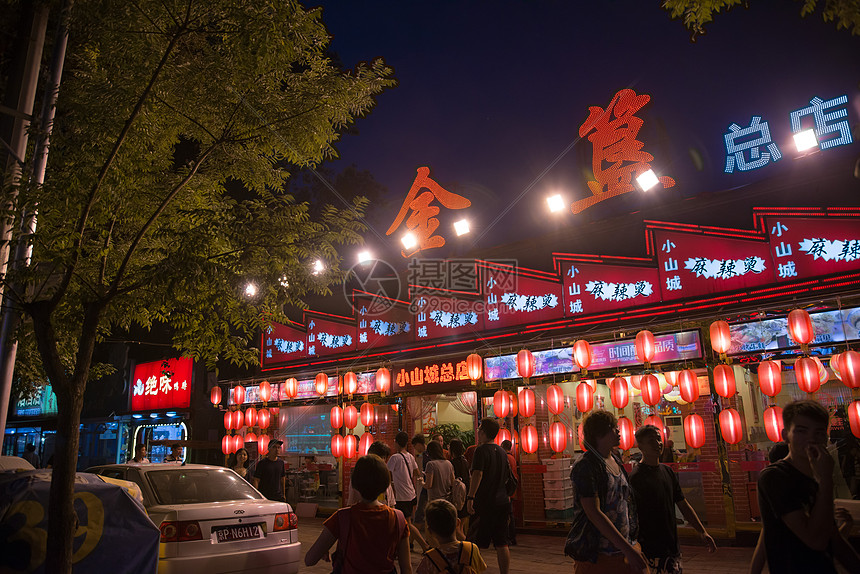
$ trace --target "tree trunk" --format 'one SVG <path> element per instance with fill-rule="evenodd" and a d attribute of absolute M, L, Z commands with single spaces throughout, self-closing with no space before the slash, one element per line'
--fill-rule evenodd
<path fill-rule="evenodd" d="M 53 306 L 48 302 L 31 304 L 29 311 L 32 317 L 37 344 L 48 378 L 52 381 L 57 398 L 58 424 L 48 511 L 48 538 L 45 571 L 54 574 L 71 574 L 75 530 L 77 526 L 77 519 L 74 509 L 74 489 L 79 443 L 80 416 L 83 404 L 83 398 L 96 340 L 97 328 L 103 306 L 99 303 L 85 303 L 74 373 L 70 378 L 63 368 L 57 349 L 57 339 L 52 323 Z"/>

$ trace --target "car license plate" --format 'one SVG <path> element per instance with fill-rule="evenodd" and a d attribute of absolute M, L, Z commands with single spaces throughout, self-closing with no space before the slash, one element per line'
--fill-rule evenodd
<path fill-rule="evenodd" d="M 249 524 L 245 525 L 240 525 L 224 527 L 213 529 L 212 537 L 214 542 L 220 543 L 263 538 L 263 531 L 260 524 Z"/>

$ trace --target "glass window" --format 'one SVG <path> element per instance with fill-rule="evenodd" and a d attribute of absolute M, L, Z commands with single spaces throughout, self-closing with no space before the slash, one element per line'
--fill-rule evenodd
<path fill-rule="evenodd" d="M 182 469 L 170 470 L 158 470 L 146 472 L 145 475 L 156 497 L 158 504 L 185 504 L 252 499 L 259 499 L 263 497 L 243 479 L 231 471 L 224 469 L 194 469 L 188 470 Z"/>

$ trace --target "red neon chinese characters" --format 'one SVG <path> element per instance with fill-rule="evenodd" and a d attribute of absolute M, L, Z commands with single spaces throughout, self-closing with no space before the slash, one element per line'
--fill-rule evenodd
<path fill-rule="evenodd" d="M 448 191 L 443 188 L 429 176 L 430 171 L 429 167 L 420 167 L 417 171 L 417 175 L 395 220 L 386 233 L 390 235 L 396 231 L 406 217 L 407 212 L 411 212 L 406 222 L 406 229 L 415 234 L 418 244 L 412 251 L 401 250 L 402 256 L 409 257 L 419 251 L 445 246 L 445 239 L 440 235 L 432 235 L 439 226 L 439 221 L 435 216 L 440 213 L 440 208 L 430 204 L 437 199 L 443 206 L 449 209 L 463 209 L 469 207 L 471 203 L 468 199 Z M 426 190 L 419 193 L 422 189 Z"/>
<path fill-rule="evenodd" d="M 632 89 L 623 89 L 617 92 L 605 110 L 597 106 L 589 106 L 589 116 L 579 129 L 580 138 L 587 136 L 593 147 L 592 169 L 596 181 L 587 182 L 593 196 L 572 203 L 571 209 L 573 213 L 578 213 L 603 200 L 634 190 L 633 178 L 650 169 L 649 162 L 654 159 L 652 155 L 642 150 L 644 143 L 636 139 L 644 122 L 634 114 L 650 101 L 650 96 L 645 94 L 637 95 Z M 658 178 L 665 188 L 674 186 L 675 182 L 671 177 L 662 176 Z"/>

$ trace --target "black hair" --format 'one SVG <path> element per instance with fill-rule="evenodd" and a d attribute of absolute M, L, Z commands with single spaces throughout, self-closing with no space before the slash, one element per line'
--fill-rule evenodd
<path fill-rule="evenodd" d="M 485 418 L 481 420 L 480 429 L 487 438 L 487 439 L 491 440 L 495 439 L 495 438 L 498 433 L 500 428 L 499 423 L 495 419 L 489 418 Z"/>
<path fill-rule="evenodd" d="M 654 425 L 649 424 L 643 426 L 635 431 L 634 435 L 637 445 L 641 441 L 645 439 L 649 435 L 653 435 L 657 437 L 657 439 L 662 441 L 663 436 L 659 428 Z"/>
<path fill-rule="evenodd" d="M 145 449 L 147 445 L 143 444 L 138 444 L 135 448 L 135 453 L 138 453 L 141 449 Z"/>
<path fill-rule="evenodd" d="M 596 444 L 597 440 L 613 429 L 617 424 L 617 420 L 614 414 L 605 410 L 594 410 L 586 416 L 583 422 L 583 435 L 585 442 L 593 446 Z"/>
<path fill-rule="evenodd" d="M 799 400 L 789 403 L 783 410 L 783 419 L 784 427 L 786 431 L 790 430 L 796 416 L 804 416 L 822 424 L 826 426 L 829 422 L 829 414 L 825 407 L 813 400 Z"/>
<path fill-rule="evenodd" d="M 444 499 L 437 499 L 428 503 L 425 509 L 425 518 L 428 530 L 441 537 L 449 537 L 453 535 L 456 528 L 457 520 L 457 512 L 453 504 Z"/>
<path fill-rule="evenodd" d="M 427 452 L 430 459 L 435 460 L 444 459 L 444 452 L 442 446 L 436 441 L 431 441 L 427 447 Z"/>
<path fill-rule="evenodd" d="M 391 453 L 391 449 L 385 444 L 380 441 L 374 441 L 368 449 L 368 454 L 370 454 L 378 456 L 384 460 L 388 459 Z"/>
<path fill-rule="evenodd" d="M 352 472 L 351 479 L 351 484 L 361 495 L 366 500 L 374 500 L 390 486 L 390 473 L 385 463 L 377 455 L 365 455 L 358 459 Z"/>
<path fill-rule="evenodd" d="M 513 444 L 510 440 L 503 440 L 501 444 L 502 447 L 505 451 L 510 452 L 512 448 Z"/>
<path fill-rule="evenodd" d="M 449 444 L 449 450 L 452 457 L 458 457 L 464 455 L 465 449 L 463 443 L 460 439 L 452 439 Z"/>
<path fill-rule="evenodd" d="M 418 444 L 426 445 L 425 437 L 421 434 L 417 434 L 412 438 L 411 442 L 413 445 Z"/>
<path fill-rule="evenodd" d="M 399 431 L 395 437 L 395 443 L 402 448 L 406 447 L 408 443 L 409 439 L 408 434 L 403 431 Z"/>
<path fill-rule="evenodd" d="M 788 443 L 783 441 L 779 441 L 774 444 L 771 448 L 768 453 L 768 459 L 770 463 L 774 463 L 786 457 L 789 453 L 789 448 Z"/>

